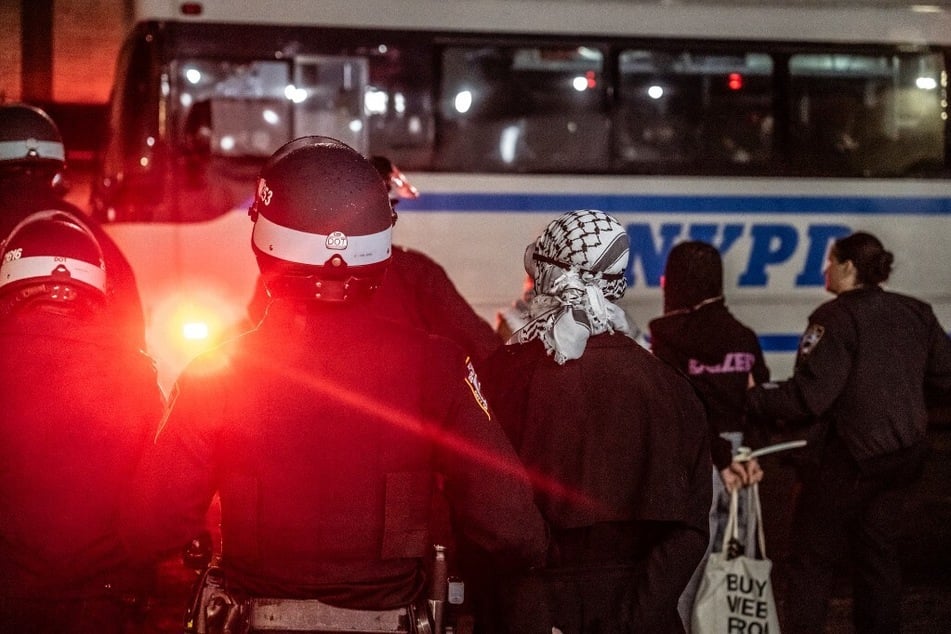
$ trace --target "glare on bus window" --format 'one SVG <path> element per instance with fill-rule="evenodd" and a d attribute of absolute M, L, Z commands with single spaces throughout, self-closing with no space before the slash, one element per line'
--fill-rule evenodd
<path fill-rule="evenodd" d="M 286 86 L 284 93 L 287 99 L 296 103 L 303 103 L 307 98 L 307 93 L 306 89 L 296 87 L 292 84 Z"/>
<path fill-rule="evenodd" d="M 371 115 L 381 115 L 386 113 L 388 104 L 388 96 L 386 92 L 376 89 L 368 88 L 364 97 L 364 106 L 367 113 Z"/>
<path fill-rule="evenodd" d="M 472 104 L 472 93 L 468 90 L 463 90 L 456 94 L 454 102 L 454 106 L 457 112 L 461 114 L 468 112 Z"/>
<path fill-rule="evenodd" d="M 932 77 L 918 77 L 916 80 L 916 85 L 919 89 L 926 90 L 933 90 L 937 88 L 937 81 Z"/>
<path fill-rule="evenodd" d="M 509 126 L 503 130 L 500 139 L 500 144 L 499 148 L 501 157 L 504 162 L 510 163 L 515 160 L 520 133 L 520 129 L 516 126 Z"/>

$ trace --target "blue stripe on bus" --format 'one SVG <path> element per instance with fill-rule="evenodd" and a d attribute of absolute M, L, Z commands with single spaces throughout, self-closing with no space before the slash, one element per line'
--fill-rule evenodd
<path fill-rule="evenodd" d="M 797 334 L 765 334 L 758 336 L 761 348 L 765 353 L 792 353 L 797 351 L 801 336 Z M 951 331 L 946 334 L 951 338 Z"/>
<path fill-rule="evenodd" d="M 763 334 L 758 337 L 762 350 L 767 353 L 786 353 L 795 352 L 799 349 L 800 335 L 796 334 Z"/>
<path fill-rule="evenodd" d="M 797 334 L 766 334 L 758 336 L 759 343 L 761 348 L 764 353 L 794 353 L 798 351 L 801 336 Z M 644 336 L 647 342 L 650 343 L 650 334 L 645 334 Z"/>
<path fill-rule="evenodd" d="M 951 215 L 951 197 L 849 197 L 827 196 L 762 196 L 671 195 L 542 194 L 522 193 L 487 194 L 486 193 L 423 193 L 417 200 L 400 200 L 399 211 L 502 212 L 543 212 L 548 213 L 587 208 L 619 213 L 728 213 L 813 214 Z"/>

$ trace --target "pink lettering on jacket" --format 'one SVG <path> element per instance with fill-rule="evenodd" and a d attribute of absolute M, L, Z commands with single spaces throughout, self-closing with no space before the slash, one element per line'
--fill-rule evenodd
<path fill-rule="evenodd" d="M 752 370 L 755 360 L 755 355 L 747 352 L 731 352 L 726 354 L 722 362 L 715 365 L 707 365 L 702 363 L 695 359 L 689 359 L 688 364 L 688 374 L 693 375 L 697 375 L 707 373 L 713 374 L 730 373 L 748 373 Z"/>

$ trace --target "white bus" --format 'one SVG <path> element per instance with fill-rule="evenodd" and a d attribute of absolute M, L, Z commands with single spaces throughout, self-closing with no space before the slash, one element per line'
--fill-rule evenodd
<path fill-rule="evenodd" d="M 417 200 L 401 202 L 395 242 L 420 249 L 439 261 L 474 308 L 489 321 L 522 292 L 522 250 L 554 216 L 574 208 L 597 208 L 612 214 L 627 226 L 633 248 L 624 307 L 641 328 L 661 312 L 660 278 L 668 249 L 683 239 L 709 240 L 724 253 L 727 303 L 760 336 L 775 378 L 787 377 L 808 313 L 824 299 L 822 264 L 831 239 L 857 229 L 874 232 L 897 257 L 891 288 L 931 301 L 944 325 L 951 324 L 951 269 L 944 257 L 951 242 L 951 197 L 947 77 L 951 54 L 951 15 L 910 10 L 736 7 L 528 0 L 287 1 L 279 2 L 147 0 L 136 3 L 136 21 L 118 62 L 107 138 L 93 185 L 91 206 L 135 267 L 149 325 L 148 342 L 166 387 L 197 348 L 181 348 L 183 333 L 205 346 L 242 321 L 257 275 L 249 243 L 251 224 L 246 213 L 262 161 L 284 143 L 301 135 L 324 134 L 395 161 L 422 192 Z"/>

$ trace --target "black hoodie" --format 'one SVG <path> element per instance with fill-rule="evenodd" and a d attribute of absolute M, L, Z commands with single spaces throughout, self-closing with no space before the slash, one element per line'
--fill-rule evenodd
<path fill-rule="evenodd" d="M 718 440 L 719 433 L 737 431 L 744 432 L 744 442 L 751 446 L 755 431 L 747 423 L 744 411 L 750 373 L 756 385 L 769 380 L 769 372 L 756 334 L 732 315 L 727 308 L 723 299 L 719 298 L 690 309 L 673 311 L 650 322 L 651 348 L 654 354 L 687 375 L 699 393 L 705 404 L 711 428 L 713 462 L 719 471 L 728 466 L 733 457 L 728 443 Z"/>

